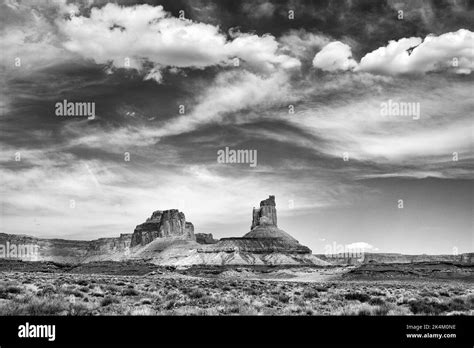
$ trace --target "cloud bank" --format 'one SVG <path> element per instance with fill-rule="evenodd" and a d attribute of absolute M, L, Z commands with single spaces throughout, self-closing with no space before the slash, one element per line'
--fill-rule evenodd
<path fill-rule="evenodd" d="M 352 58 L 352 54 L 350 46 L 338 41 L 332 42 L 323 47 L 321 51 L 317 53 L 312 62 L 314 67 L 327 71 L 348 70 L 354 69 L 357 65 L 356 61 Z"/>
<path fill-rule="evenodd" d="M 295 58 L 279 53 L 279 44 L 273 35 L 259 35 L 236 32 L 229 38 L 216 26 L 173 17 L 160 6 L 140 5 L 125 8 L 115 4 L 108 4 L 101 8 L 92 8 L 90 17 L 76 16 L 58 22 L 60 30 L 69 39 L 63 44 L 66 49 L 91 59 L 100 64 L 112 63 L 115 68 L 134 68 L 141 71 L 149 64 L 153 64 L 153 72 L 146 77 L 161 81 L 160 69 L 173 67 L 201 69 L 212 66 L 235 66 L 235 58 L 242 60 L 242 64 L 246 64 L 259 71 L 268 72 L 280 67 L 284 69 L 298 67 L 301 63 Z"/>

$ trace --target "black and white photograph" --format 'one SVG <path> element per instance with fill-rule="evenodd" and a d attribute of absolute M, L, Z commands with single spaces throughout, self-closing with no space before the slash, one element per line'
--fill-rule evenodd
<path fill-rule="evenodd" d="M 120 0 L 0 0 L 0 317 L 3 322 L 19 321 L 9 334 L 25 344 L 54 342 L 62 330 L 33 318 L 106 317 L 147 320 L 169 317 L 240 317 L 243 321 L 279 317 L 308 317 L 323 323 L 340 318 L 356 321 L 372 317 L 402 320 L 424 320 L 425 325 L 405 324 L 395 339 L 414 344 L 452 344 L 474 340 L 451 321 L 474 316 L 474 230 L 473 226 L 474 168 L 474 2 L 470 0 Z"/>

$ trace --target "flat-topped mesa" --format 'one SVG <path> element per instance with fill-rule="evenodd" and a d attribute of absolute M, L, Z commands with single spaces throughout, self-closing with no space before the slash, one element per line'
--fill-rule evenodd
<path fill-rule="evenodd" d="M 275 196 L 271 195 L 270 194 L 269 198 L 260 202 L 260 208 L 253 208 L 252 219 L 251 230 L 259 226 L 273 226 L 277 227 L 277 218 L 276 209 Z"/>
<path fill-rule="evenodd" d="M 195 240 L 194 231 L 194 227 L 192 223 L 186 221 L 184 213 L 183 213 L 176 209 L 172 209 L 161 211 L 159 210 L 152 213 L 151 217 L 147 219 L 144 223 L 137 226 L 136 227 L 133 233 L 130 246 L 133 247 L 139 245 L 145 245 L 151 242 L 157 238 L 175 237 L 179 237 L 192 240 Z"/>

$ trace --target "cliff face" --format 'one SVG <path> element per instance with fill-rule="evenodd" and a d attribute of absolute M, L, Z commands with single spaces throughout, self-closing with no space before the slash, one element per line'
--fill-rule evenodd
<path fill-rule="evenodd" d="M 77 263 L 103 259 L 105 257 L 111 260 L 120 260 L 124 258 L 130 246 L 131 238 L 132 234 L 123 234 L 116 238 L 105 238 L 89 241 L 54 239 L 45 239 L 22 235 L 17 235 L 0 233 L 0 257 L 10 259 L 19 259 L 29 261 L 52 261 L 64 263 Z"/>
<path fill-rule="evenodd" d="M 269 198 L 260 202 L 260 208 L 253 208 L 251 230 L 258 226 L 263 226 L 268 225 L 277 226 L 277 220 L 276 209 L 275 196 L 269 196 Z"/>
<path fill-rule="evenodd" d="M 467 253 L 455 255 L 407 255 L 395 253 L 365 253 L 358 257 L 348 257 L 342 254 L 329 257 L 329 256 L 323 254 L 315 256 L 334 265 L 350 265 L 373 264 L 405 264 L 424 263 L 428 262 L 435 263 L 441 263 L 445 262 L 449 263 L 468 264 L 474 264 L 474 253 Z"/>
<path fill-rule="evenodd" d="M 180 212 L 176 209 L 170 209 L 172 210 L 156 211 L 143 223 L 137 226 L 135 229 L 131 239 L 131 247 L 148 244 L 157 238 L 177 237 L 181 237 L 186 239 L 195 240 L 194 231 L 194 227 L 192 223 L 186 221 L 184 213 Z"/>

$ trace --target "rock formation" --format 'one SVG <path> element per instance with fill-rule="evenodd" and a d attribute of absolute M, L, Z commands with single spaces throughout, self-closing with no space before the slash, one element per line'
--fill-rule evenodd
<path fill-rule="evenodd" d="M 170 209 L 172 210 L 156 211 L 143 223 L 137 226 L 136 227 L 133 233 L 131 241 L 131 247 L 148 244 L 157 238 L 176 237 L 181 237 L 185 239 L 195 240 L 194 231 L 194 227 L 192 223 L 186 221 L 184 213 L 180 212 L 176 209 Z"/>
<path fill-rule="evenodd" d="M 269 198 L 260 202 L 260 208 L 253 208 L 253 217 L 252 221 L 251 230 L 258 226 L 270 225 L 277 226 L 277 222 L 275 197 L 272 194 Z"/>
<path fill-rule="evenodd" d="M 197 233 L 195 234 L 196 240 L 196 242 L 200 244 L 214 244 L 218 242 L 218 240 L 214 239 L 212 234 L 201 233 Z"/>
<path fill-rule="evenodd" d="M 302 245 L 295 239 L 287 233 L 277 227 L 277 216 L 275 198 L 274 196 L 269 196 L 269 198 L 260 202 L 260 208 L 253 208 L 251 231 L 244 235 L 243 239 L 250 239 L 261 244 L 268 244 L 269 250 L 273 249 L 275 245 L 278 245 L 277 251 L 292 253 L 311 253 L 310 249 Z"/>
<path fill-rule="evenodd" d="M 277 227 L 277 217 L 275 197 L 270 195 L 269 198 L 260 202 L 260 208 L 253 208 L 252 217 L 251 231 L 239 238 L 221 238 L 218 243 L 212 245 L 208 245 L 196 251 L 202 256 L 197 255 L 193 255 L 193 262 L 199 262 L 199 258 L 204 263 L 214 262 L 227 264 L 231 263 L 235 264 L 239 263 L 266 264 L 286 264 L 311 263 L 324 264 L 321 260 L 311 257 L 311 250 L 307 247 L 302 245 L 295 239 L 287 233 Z"/>

